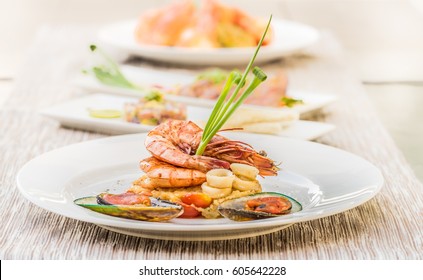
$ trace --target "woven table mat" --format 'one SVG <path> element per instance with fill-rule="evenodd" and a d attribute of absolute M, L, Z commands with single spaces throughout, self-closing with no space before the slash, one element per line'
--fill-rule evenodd
<path fill-rule="evenodd" d="M 264 66 L 265 69 L 284 67 L 288 73 L 291 87 L 301 89 L 337 95 L 340 101 L 326 108 L 313 119 L 336 124 L 337 130 L 320 138 L 319 142 L 352 152 L 368 160 L 380 169 L 385 179 L 384 187 L 374 199 L 354 209 L 322 219 L 295 224 L 283 230 L 267 235 L 250 238 L 222 241 L 194 242 L 154 240 L 134 237 L 108 231 L 92 224 L 67 218 L 42 209 L 27 201 L 17 190 L 16 173 L 29 160 L 45 152 L 74 143 L 104 137 L 104 135 L 62 128 L 54 121 L 41 117 L 37 111 L 53 104 L 82 95 L 80 91 L 72 86 L 72 80 L 81 69 L 89 54 L 87 50 L 91 38 L 95 38 L 95 29 L 81 26 L 64 26 L 60 27 L 45 27 L 39 32 L 16 81 L 14 91 L 0 111 L 0 207 L 1 211 L 0 232 L 0 259 L 7 259 L 423 259 L 423 188 L 401 153 L 379 121 L 360 83 L 349 71 L 337 42 L 328 34 L 323 34 L 322 39 L 311 51 L 312 55 L 299 55 L 276 61 Z M 145 64 L 144 60 L 129 60 L 133 64 Z M 156 64 L 164 69 L 170 66 L 163 64 Z"/>

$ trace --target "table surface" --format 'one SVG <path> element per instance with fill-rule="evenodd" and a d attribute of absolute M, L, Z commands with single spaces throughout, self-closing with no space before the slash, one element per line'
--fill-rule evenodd
<path fill-rule="evenodd" d="M 382 190 L 374 199 L 360 206 L 340 214 L 312 221 L 295 224 L 288 228 L 271 234 L 249 238 L 223 241 L 195 242 L 155 240 L 133 237 L 108 231 L 92 224 L 71 219 L 49 212 L 30 203 L 21 196 L 16 187 L 15 176 L 25 162 L 45 152 L 77 142 L 104 137 L 104 135 L 62 128 L 55 122 L 42 117 L 36 112 L 40 109 L 82 94 L 69 83 L 75 74 L 79 72 L 88 55 L 86 49 L 95 33 L 95 29 L 84 26 L 69 25 L 58 27 L 44 27 L 38 34 L 16 79 L 13 91 L 0 111 L 1 151 L 0 164 L 2 168 L 0 193 L 2 218 L 0 222 L 0 259 L 265 259 L 423 259 L 423 188 L 399 149 L 378 119 L 374 109 L 361 84 L 347 65 L 341 47 L 330 33 L 323 32 L 322 40 L 310 50 L 309 55 L 298 55 L 265 65 L 265 69 L 279 67 L 286 69 L 292 86 L 299 89 L 314 90 L 338 95 L 340 100 L 313 118 L 337 125 L 335 131 L 319 139 L 319 142 L 352 152 L 370 161 L 380 169 L 386 181 Z M 131 62 L 138 64 L 146 62 L 137 60 Z"/>

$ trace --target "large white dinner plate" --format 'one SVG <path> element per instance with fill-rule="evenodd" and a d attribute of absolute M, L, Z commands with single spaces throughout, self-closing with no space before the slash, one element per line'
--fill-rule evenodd
<path fill-rule="evenodd" d="M 100 41 L 125 53 L 160 61 L 197 65 L 230 65 L 247 63 L 254 52 L 255 47 L 233 48 L 222 48 L 212 49 L 175 47 L 144 45 L 135 42 L 134 33 L 137 21 L 135 20 L 128 20 L 111 24 L 104 27 L 100 30 L 98 34 Z M 272 23 L 274 34 L 274 40 L 267 46 L 262 47 L 259 54 L 256 59 L 257 63 L 268 61 L 300 51 L 311 45 L 317 41 L 319 37 L 318 31 L 312 27 L 296 22 L 273 18 Z"/>
<path fill-rule="evenodd" d="M 139 160 L 149 156 L 143 145 L 146 134 L 136 134 L 110 137 L 72 145 L 49 152 L 30 161 L 22 167 L 17 176 L 18 188 L 25 197 L 42 208 L 67 217 L 96 224 L 118 232 L 153 238 L 192 240 L 230 239 L 262 234 L 278 230 L 291 224 L 321 218 L 348 210 L 369 200 L 382 188 L 383 178 L 380 172 L 374 165 L 355 155 L 332 147 L 316 143 L 271 136 L 260 136 L 236 133 L 226 133 L 228 137 L 249 143 L 257 150 L 265 150 L 270 158 L 282 164 L 278 176 L 259 179 L 265 191 L 276 191 L 293 197 L 302 204 L 304 210 L 274 218 L 242 222 L 236 222 L 226 219 L 175 219 L 165 223 L 144 222 L 108 216 L 77 206 L 73 202 L 76 198 L 93 195 L 106 191 L 116 193 L 125 191 L 133 180 L 137 179 L 141 174 L 138 165 Z"/>
<path fill-rule="evenodd" d="M 109 134 L 123 134 L 145 132 L 151 130 L 154 126 L 126 122 L 123 118 L 111 119 L 94 118 L 89 115 L 88 109 L 105 109 L 122 110 L 125 103 L 135 103 L 137 99 L 126 97 L 113 96 L 102 94 L 93 94 L 88 96 L 71 100 L 45 109 L 41 111 L 43 115 L 59 121 L 62 126 L 79 129 Z M 286 122 L 283 130 L 276 135 L 286 137 L 307 140 L 313 140 L 333 130 L 335 126 L 331 124 L 309 121 L 301 121 L 295 120 L 299 116 L 294 112 L 287 112 L 287 119 L 292 120 Z M 187 106 L 187 118 L 197 123 L 204 124 L 210 115 L 211 109 L 191 106 Z"/>
<path fill-rule="evenodd" d="M 192 72 L 186 71 L 164 71 L 143 67 L 138 67 L 122 65 L 121 70 L 127 79 L 147 90 L 137 90 L 105 85 L 101 83 L 91 75 L 81 74 L 73 81 L 75 85 L 83 89 L 93 92 L 102 92 L 120 96 L 140 97 L 149 92 L 149 89 L 155 86 L 159 86 L 170 89 L 191 83 L 195 80 L 195 76 Z M 337 97 L 330 94 L 300 90 L 288 89 L 286 94 L 290 97 L 303 100 L 303 104 L 296 105 L 292 108 L 278 108 L 266 107 L 267 110 L 294 110 L 301 114 L 308 114 L 311 112 L 319 110 L 328 105 L 336 101 Z M 166 99 L 183 103 L 188 105 L 212 108 L 216 101 L 202 98 L 188 97 L 177 95 L 167 94 Z M 264 107 L 246 104 L 245 107 L 260 108 Z"/>

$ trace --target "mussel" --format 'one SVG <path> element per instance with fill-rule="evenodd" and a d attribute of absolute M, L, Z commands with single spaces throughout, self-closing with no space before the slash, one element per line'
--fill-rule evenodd
<path fill-rule="evenodd" d="M 302 207 L 300 203 L 291 197 L 275 192 L 264 192 L 225 201 L 219 205 L 218 210 L 221 215 L 235 221 L 246 221 L 256 219 L 260 219 L 280 216 L 286 214 L 301 211 Z"/>
<path fill-rule="evenodd" d="M 85 208 L 87 208 L 93 211 L 108 215 L 130 219 L 155 222 L 163 222 L 179 216 L 183 213 L 183 206 L 167 201 L 141 195 L 129 193 L 121 194 L 113 194 L 103 193 L 96 196 L 85 197 L 74 200 L 74 203 Z"/>

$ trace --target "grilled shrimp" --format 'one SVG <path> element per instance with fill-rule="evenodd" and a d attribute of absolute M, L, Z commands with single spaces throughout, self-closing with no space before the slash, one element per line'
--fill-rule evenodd
<path fill-rule="evenodd" d="M 148 133 L 145 142 L 146 149 L 156 158 L 167 163 L 181 167 L 198 170 L 204 172 L 212 169 L 221 168 L 229 169 L 230 165 L 228 162 L 206 156 L 200 156 L 194 155 L 201 139 L 201 130 L 198 126 L 191 122 L 171 120 L 168 120 L 159 125 Z"/>
<path fill-rule="evenodd" d="M 272 160 L 257 152 L 249 145 L 241 142 L 231 140 L 219 135 L 215 135 L 209 143 L 206 148 L 203 156 L 197 156 L 195 153 L 200 143 L 202 135 L 202 129 L 194 123 L 190 121 L 169 120 L 164 122 L 149 132 L 146 138 L 145 143 L 146 148 L 155 158 L 173 165 L 205 172 L 212 169 L 221 168 L 229 169 L 231 163 L 241 163 L 254 166 L 259 169 L 261 176 L 275 176 L 278 169 Z"/>
<path fill-rule="evenodd" d="M 146 176 L 142 177 L 138 182 L 138 184 L 146 188 L 165 187 L 186 187 L 199 185 L 206 181 L 206 174 L 198 170 L 178 167 L 169 164 L 165 162 L 160 161 L 154 157 L 150 157 L 145 159 L 140 162 L 140 169 L 146 172 Z"/>

